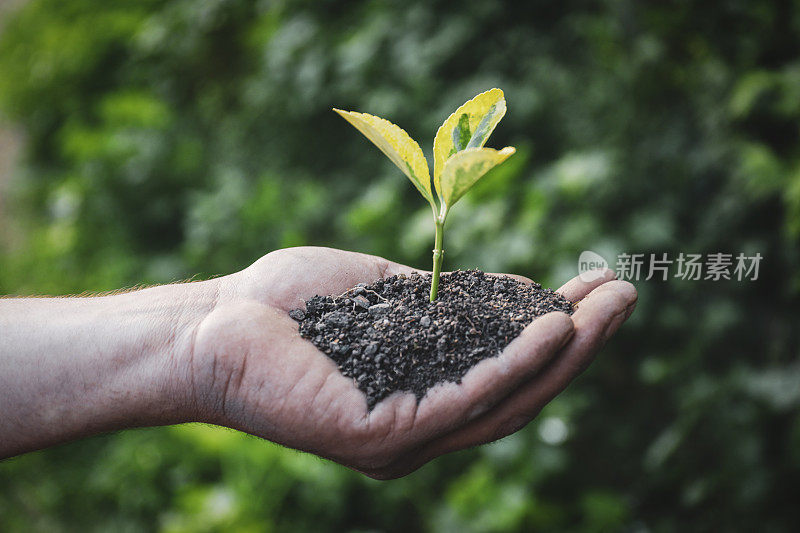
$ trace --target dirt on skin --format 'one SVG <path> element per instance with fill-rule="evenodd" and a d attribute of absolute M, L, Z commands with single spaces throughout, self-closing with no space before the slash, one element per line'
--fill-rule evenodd
<path fill-rule="evenodd" d="M 492 276 L 478 270 L 465 270 L 442 275 L 437 300 L 431 304 L 429 298 L 431 275 L 392 276 L 369 285 L 361 284 L 337 296 L 315 296 L 306 302 L 306 309 L 293 309 L 289 315 L 299 323 L 299 333 L 336 362 L 342 374 L 353 379 L 358 388 L 364 392 L 369 410 L 395 391 L 413 392 L 419 401 L 431 387 L 441 382 L 459 382 L 469 369 L 485 358 L 496 356 L 537 317 L 552 311 L 574 312 L 572 304 L 562 296 L 537 284 L 527 285 L 507 276 Z"/>

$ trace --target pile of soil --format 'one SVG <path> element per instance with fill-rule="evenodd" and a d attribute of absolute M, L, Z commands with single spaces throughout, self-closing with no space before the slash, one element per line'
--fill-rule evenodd
<path fill-rule="evenodd" d="M 299 323 L 299 333 L 336 362 L 342 374 L 353 379 L 358 388 L 365 393 L 370 410 L 381 400 L 396 391 L 412 391 L 419 401 L 436 383 L 449 381 L 458 383 L 468 370 L 483 359 L 496 356 L 537 317 L 554 310 L 573 314 L 573 305 L 562 296 L 537 284 L 527 285 L 507 276 L 492 276 L 478 270 L 466 270 L 441 276 L 438 298 L 433 304 L 429 300 L 431 275 L 399 275 L 379 280 L 369 285 L 361 284 L 338 296 L 315 296 L 306 302 L 306 309 L 293 309 L 289 315 Z"/>

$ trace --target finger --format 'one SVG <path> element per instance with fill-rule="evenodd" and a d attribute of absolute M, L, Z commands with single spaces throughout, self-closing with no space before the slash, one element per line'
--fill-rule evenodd
<path fill-rule="evenodd" d="M 603 284 L 592 291 L 592 295 L 597 295 L 607 291 L 614 291 L 624 293 L 625 297 L 632 300 L 632 303 L 628 307 L 624 317 L 625 321 L 629 318 L 636 306 L 637 300 L 637 294 L 633 285 L 627 282 L 619 280 L 614 280 Z M 574 306 L 577 308 L 582 304 L 579 302 Z"/>
<path fill-rule="evenodd" d="M 595 289 L 610 281 L 616 279 L 616 274 L 611 269 L 598 270 L 596 276 L 585 276 L 585 273 L 575 277 L 566 283 L 556 291 L 572 302 L 577 302 L 584 298 Z"/>
<path fill-rule="evenodd" d="M 399 449 L 412 447 L 448 432 L 485 412 L 546 364 L 573 334 L 573 323 L 568 315 L 558 312 L 553 312 L 538 318 L 527 327 L 500 356 L 486 359 L 474 367 L 465 375 L 460 384 L 448 383 L 438 385 L 430 390 L 418 404 L 408 395 L 401 395 L 382 401 L 370 414 L 370 425 L 380 425 L 390 421 L 395 431 L 394 445 Z"/>
<path fill-rule="evenodd" d="M 629 307 L 636 303 L 636 292 L 632 285 L 623 281 L 609 282 L 610 287 L 598 288 L 582 301 L 572 318 L 575 328 L 575 333 L 569 343 L 558 357 L 541 373 L 506 400 L 488 415 L 473 426 L 473 430 L 481 429 L 480 434 L 474 433 L 470 436 L 474 439 L 496 440 L 521 428 L 533 418 L 543 406 L 559 393 L 579 374 L 587 367 L 596 353 L 623 322 Z"/>
<path fill-rule="evenodd" d="M 582 301 L 572 318 L 575 326 L 575 334 L 562 352 L 547 368 L 472 427 L 471 432 L 464 435 L 474 442 L 496 440 L 521 428 L 535 416 L 543 406 L 559 393 L 579 374 L 588 366 L 597 351 L 620 326 L 628 310 L 636 301 L 636 292 L 631 284 L 621 281 L 612 281 L 609 287 L 599 287 Z"/>
<path fill-rule="evenodd" d="M 396 471 L 410 472 L 437 456 L 453 451 L 493 441 L 519 430 L 532 420 L 549 401 L 564 389 L 589 363 L 598 349 L 621 326 L 636 304 L 636 292 L 631 284 L 621 281 L 612 281 L 603 290 L 597 289 L 586 298 L 573 316 L 574 334 L 567 345 L 553 361 L 531 380 L 519 388 L 514 393 L 476 420 L 454 431 L 419 448 L 393 466 Z"/>

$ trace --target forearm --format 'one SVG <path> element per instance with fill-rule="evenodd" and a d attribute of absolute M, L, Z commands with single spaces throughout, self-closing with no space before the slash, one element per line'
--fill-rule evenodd
<path fill-rule="evenodd" d="M 206 282 L 163 286 L 111 296 L 80 298 L 26 298 L 0 299 L 0 457 L 6 457 L 92 434 L 135 426 L 168 424 L 183 421 L 191 410 L 191 375 L 187 359 L 196 327 L 213 305 L 216 293 L 215 282 Z"/>

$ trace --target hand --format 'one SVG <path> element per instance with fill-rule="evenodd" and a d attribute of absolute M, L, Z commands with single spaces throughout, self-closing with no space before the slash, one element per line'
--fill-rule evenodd
<path fill-rule="evenodd" d="M 217 297 L 212 311 L 200 322 L 185 361 L 177 363 L 186 368 L 194 419 L 231 427 L 292 447 L 326 457 L 378 479 L 400 477 L 444 453 L 499 439 L 522 428 L 590 362 L 594 355 L 632 313 L 638 295 L 630 283 L 614 280 L 611 270 L 590 284 L 574 279 L 558 290 L 567 298 L 579 304 L 573 317 L 554 312 L 537 319 L 497 357 L 482 361 L 467 373 L 460 385 L 449 383 L 434 387 L 418 404 L 413 394 L 394 394 L 368 412 L 364 396 L 350 379 L 341 374 L 333 361 L 298 334 L 297 324 L 287 313 L 313 295 L 339 294 L 356 284 L 415 270 L 378 257 L 323 248 L 293 248 L 270 253 L 245 270 L 215 280 Z"/>

